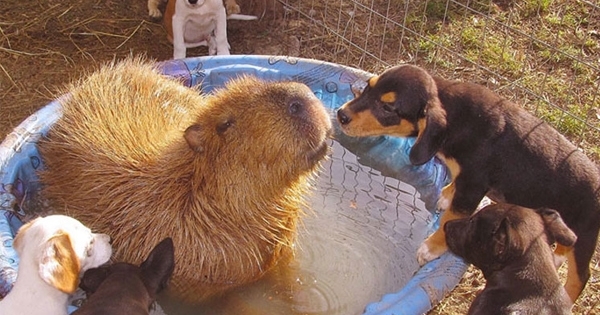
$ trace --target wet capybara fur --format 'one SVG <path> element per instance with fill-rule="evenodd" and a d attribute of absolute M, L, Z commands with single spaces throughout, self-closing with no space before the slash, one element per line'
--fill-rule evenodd
<path fill-rule="evenodd" d="M 128 60 L 106 66 L 69 87 L 67 97 L 61 98 L 62 116 L 38 144 L 45 167 L 39 174 L 44 187 L 42 193 L 54 210 L 71 215 L 94 229 L 112 235 L 115 259 L 136 264 L 143 262 L 141 254 L 150 251 L 162 238 L 171 237 L 176 248 L 175 267 L 169 291 L 182 299 L 195 302 L 258 279 L 286 253 L 290 253 L 303 203 L 303 198 L 309 191 L 321 161 L 327 154 L 331 121 L 324 107 L 307 86 L 292 82 L 266 82 L 248 75 L 234 79 L 210 95 L 203 95 L 158 72 L 152 64 L 139 60 Z"/>

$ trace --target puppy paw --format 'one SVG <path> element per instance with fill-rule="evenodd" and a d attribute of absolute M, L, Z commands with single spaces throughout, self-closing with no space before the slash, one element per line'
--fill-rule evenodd
<path fill-rule="evenodd" d="M 428 262 L 440 256 L 435 256 L 435 254 L 430 251 L 429 247 L 426 243 L 422 243 L 418 250 L 417 251 L 417 260 L 420 266 L 422 266 Z"/>
<path fill-rule="evenodd" d="M 420 266 L 422 266 L 432 260 L 439 258 L 448 248 L 442 244 L 437 244 L 432 241 L 431 237 L 422 243 L 417 252 L 417 260 Z"/>
<path fill-rule="evenodd" d="M 162 17 L 162 15 L 161 11 L 157 8 L 149 8 L 149 16 L 154 19 L 158 19 Z"/>
<path fill-rule="evenodd" d="M 227 3 L 226 6 L 226 14 L 229 15 L 234 14 L 238 14 L 242 11 L 237 3 Z"/>

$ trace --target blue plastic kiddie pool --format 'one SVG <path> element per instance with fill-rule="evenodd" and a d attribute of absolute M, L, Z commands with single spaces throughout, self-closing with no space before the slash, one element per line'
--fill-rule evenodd
<path fill-rule="evenodd" d="M 233 55 L 190 58 L 160 62 L 160 67 L 165 74 L 178 78 L 185 86 L 200 86 L 203 92 L 208 93 L 228 80 L 241 74 L 250 74 L 270 81 L 292 80 L 307 84 L 335 118 L 335 110 L 353 97 L 352 91 L 360 91 L 371 74 L 354 68 L 316 60 L 281 56 L 259 56 Z M 22 223 L 26 206 L 39 187 L 35 171 L 43 166 L 36 145 L 37 141 L 60 116 L 60 103 L 53 101 L 29 117 L 11 132 L 0 145 L 0 241 L 0 298 L 9 292 L 16 277 L 18 258 L 12 246 L 13 237 Z M 433 211 L 441 189 L 448 179 L 445 167 L 435 158 L 419 167 L 409 164 L 408 153 L 415 139 L 387 137 L 354 138 L 346 136 L 336 129 L 335 138 L 342 146 L 356 154 L 361 164 L 369 166 L 387 176 L 395 178 L 414 187 L 428 210 Z M 378 301 L 365 306 L 364 315 L 421 314 L 427 312 L 457 284 L 466 269 L 466 264 L 454 255 L 448 253 L 413 272 L 414 276 L 396 292 L 385 295 Z M 438 216 L 432 215 L 434 219 L 430 228 L 435 230 Z"/>

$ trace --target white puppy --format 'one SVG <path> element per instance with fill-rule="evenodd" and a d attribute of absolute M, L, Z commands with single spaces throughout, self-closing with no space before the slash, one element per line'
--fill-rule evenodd
<path fill-rule="evenodd" d="M 19 256 L 19 267 L 16 281 L 11 291 L 0 303 L 0 314 L 5 315 L 63 315 L 67 314 L 67 307 L 69 295 L 75 292 L 78 286 L 80 277 L 85 270 L 97 267 L 108 261 L 112 253 L 109 236 L 105 234 L 94 234 L 88 228 L 78 221 L 70 217 L 61 215 L 52 215 L 42 218 L 37 218 L 22 226 L 19 230 L 14 240 L 14 247 Z"/>
<path fill-rule="evenodd" d="M 223 0 L 168 0 L 163 22 L 165 26 L 168 40 L 173 44 L 174 48 L 173 59 L 180 59 L 186 57 L 186 49 L 203 45 L 208 47 L 209 55 L 229 55 L 229 44 L 227 38 L 227 19 L 250 20 L 258 19 L 256 16 L 237 14 L 233 14 L 227 15 Z M 150 15 L 157 13 L 153 9 L 157 0 L 149 0 L 148 5 Z"/>

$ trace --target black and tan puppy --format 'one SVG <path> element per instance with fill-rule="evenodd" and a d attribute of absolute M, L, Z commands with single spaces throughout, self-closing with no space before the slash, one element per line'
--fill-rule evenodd
<path fill-rule="evenodd" d="M 467 314 L 513 314 L 530 315 L 546 314 L 550 315 L 571 314 L 572 303 L 561 283 L 555 267 L 551 244 L 555 242 L 564 246 L 572 246 L 576 240 L 576 236 L 565 224 L 557 212 L 546 207 L 535 210 L 510 204 L 494 204 L 484 208 L 469 218 L 447 221 L 444 228 L 449 249 L 457 255 L 481 269 L 486 279 L 485 289 L 475 298 Z"/>
<path fill-rule="evenodd" d="M 88 297 L 84 305 L 72 314 L 79 315 L 147 315 L 157 295 L 165 288 L 174 268 L 174 248 L 172 238 L 166 238 L 157 245 L 151 252 L 148 257 L 139 267 L 132 264 L 121 262 L 88 270 L 84 274 L 80 286 L 86 293 Z"/>
<path fill-rule="evenodd" d="M 410 161 L 416 165 L 423 164 L 435 155 L 444 160 L 452 175 L 452 182 L 443 189 L 438 205 L 444 212 L 441 218 L 441 225 L 450 220 L 470 216 L 486 193 L 495 201 L 503 201 L 531 208 L 555 208 L 578 238 L 573 248 L 558 246 L 556 253 L 565 256 L 569 262 L 566 290 L 574 302 L 583 289 L 590 275 L 589 264 L 595 248 L 600 227 L 600 176 L 597 166 L 556 130 L 521 108 L 480 85 L 448 80 L 435 76 L 416 66 L 404 65 L 394 67 L 368 80 L 368 85 L 358 97 L 342 106 L 338 111 L 337 116 L 344 132 L 352 136 L 390 135 L 397 136 L 416 136 L 417 140 L 410 152 Z M 417 257 L 421 264 L 439 257 L 447 248 L 443 229 L 439 229 L 428 237 L 418 250 Z"/>

